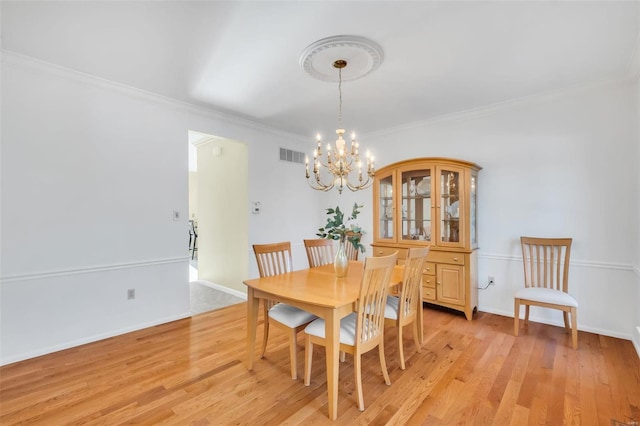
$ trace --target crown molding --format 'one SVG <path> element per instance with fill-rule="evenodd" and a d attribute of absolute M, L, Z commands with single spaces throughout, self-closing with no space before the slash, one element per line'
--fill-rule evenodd
<path fill-rule="evenodd" d="M 521 106 L 538 103 L 547 102 L 569 95 L 577 94 L 598 88 L 609 86 L 623 86 L 631 83 L 627 78 L 607 78 L 586 83 L 578 84 L 564 88 L 511 99 L 438 116 L 393 127 L 374 132 L 364 134 L 364 137 L 372 137 L 385 136 L 406 130 L 433 125 L 442 122 L 477 118 L 492 114 L 499 111 Z"/>
<path fill-rule="evenodd" d="M 55 75 L 55 76 L 88 86 L 117 92 L 134 98 L 141 99 L 205 117 L 256 131 L 268 133 L 278 137 L 293 139 L 298 141 L 305 136 L 270 127 L 248 118 L 235 115 L 172 98 L 86 73 L 5 49 L 0 49 L 0 55 L 2 63 L 10 66 L 23 67 Z"/>

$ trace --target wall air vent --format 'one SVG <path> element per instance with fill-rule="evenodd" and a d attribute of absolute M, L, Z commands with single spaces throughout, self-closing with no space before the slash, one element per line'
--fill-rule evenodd
<path fill-rule="evenodd" d="M 289 162 L 305 164 L 305 153 L 291 150 L 283 148 L 280 148 L 280 160 Z"/>

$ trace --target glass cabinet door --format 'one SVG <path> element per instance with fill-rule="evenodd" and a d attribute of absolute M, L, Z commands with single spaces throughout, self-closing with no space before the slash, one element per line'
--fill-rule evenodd
<path fill-rule="evenodd" d="M 377 189 L 379 192 L 379 204 L 378 233 L 377 237 L 381 239 L 392 239 L 394 236 L 394 210 L 393 187 L 393 180 L 392 175 L 379 179 L 379 186 Z"/>
<path fill-rule="evenodd" d="M 432 219 L 432 204 L 431 191 L 432 187 L 431 176 L 432 174 L 430 169 L 424 170 L 414 170 L 401 172 L 401 212 L 402 230 L 402 240 L 412 240 L 431 241 Z"/>
<path fill-rule="evenodd" d="M 440 198 L 439 213 L 439 242 L 446 243 L 460 243 L 460 224 L 459 220 L 462 207 L 460 203 L 460 196 L 461 172 L 452 170 L 439 169 L 439 194 Z"/>
<path fill-rule="evenodd" d="M 475 248 L 478 244 L 477 227 L 477 177 L 475 173 L 471 175 L 470 192 L 470 230 L 471 246 Z"/>

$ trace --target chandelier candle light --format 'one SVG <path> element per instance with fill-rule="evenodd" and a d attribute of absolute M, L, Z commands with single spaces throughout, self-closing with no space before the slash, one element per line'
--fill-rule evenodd
<path fill-rule="evenodd" d="M 338 137 L 335 143 L 335 148 L 332 153 L 332 146 L 328 143 L 326 147 L 326 162 L 322 161 L 323 152 L 321 135 L 317 133 L 317 147 L 313 153 L 313 180 L 309 172 L 309 157 L 305 159 L 307 181 L 312 188 L 317 190 L 330 191 L 335 185 L 340 194 L 345 186 L 352 191 L 356 191 L 367 188 L 371 185 L 375 170 L 373 156 L 367 151 L 366 179 L 363 178 L 362 165 L 359 152 L 359 144 L 355 139 L 355 133 L 352 133 L 350 149 L 347 151 L 346 142 L 343 137 L 345 133 L 345 128 L 339 128 L 335 131 Z M 342 127 L 342 69 L 347 66 L 347 61 L 341 59 L 334 62 L 333 66 L 338 69 L 339 75 L 339 126 Z M 325 167 L 331 176 L 330 182 L 323 182 L 320 173 L 321 167 Z M 357 183 L 349 181 L 349 175 L 357 166 L 358 172 Z"/>

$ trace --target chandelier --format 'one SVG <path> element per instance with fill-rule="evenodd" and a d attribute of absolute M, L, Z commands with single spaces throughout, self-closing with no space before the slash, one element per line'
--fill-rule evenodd
<path fill-rule="evenodd" d="M 337 139 L 333 148 L 329 142 L 326 146 L 326 160 L 323 160 L 323 143 L 319 132 L 317 136 L 317 146 L 313 153 L 313 168 L 311 174 L 309 170 L 309 157 L 305 158 L 306 178 L 312 189 L 328 191 L 336 187 L 341 195 L 345 187 L 353 191 L 365 189 L 371 186 L 375 172 L 374 157 L 367 151 L 365 171 L 363 176 L 363 166 L 360 156 L 360 147 L 355 138 L 355 133 L 351 133 L 351 143 L 349 149 L 344 138 L 345 130 L 342 126 L 342 71 L 347 65 L 347 60 L 339 59 L 333 62 L 333 67 L 338 70 L 338 80 L 339 102 Z M 323 168 L 329 176 L 327 181 L 321 176 Z M 357 171 L 356 181 L 350 180 L 350 174 Z"/>

